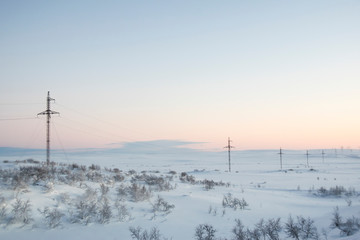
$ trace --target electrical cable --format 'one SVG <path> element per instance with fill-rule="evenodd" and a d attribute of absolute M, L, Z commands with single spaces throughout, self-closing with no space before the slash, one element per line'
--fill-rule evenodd
<path fill-rule="evenodd" d="M 0 119 L 0 121 L 5 121 L 20 120 L 25 120 L 34 119 L 38 119 L 35 117 L 21 117 L 17 118 L 4 118 Z"/>
<path fill-rule="evenodd" d="M 58 140 L 62 149 L 66 159 L 69 164 L 69 159 L 66 151 L 63 144 L 62 143 L 61 139 L 60 138 L 55 124 L 53 123 L 55 122 L 51 122 L 56 134 Z"/>
<path fill-rule="evenodd" d="M 59 106 L 69 110 L 78 114 L 97 121 L 116 128 L 121 128 L 133 131 L 133 132 L 137 132 L 132 129 L 127 128 L 118 126 L 101 119 L 98 118 L 81 112 L 72 108 L 66 106 L 57 102 L 54 103 Z M 129 138 L 112 134 L 109 134 L 117 137 L 135 142 L 140 145 L 146 146 L 150 146 L 160 148 L 166 149 L 168 147 L 161 145 L 160 145 L 150 142 L 145 142 L 137 141 L 134 139 Z M 83 125 L 85 124 L 81 123 L 79 124 Z M 149 138 L 153 139 L 155 138 L 151 137 Z M 75 120 L 71 120 L 69 121 L 73 121 Z M 93 127 L 90 128 L 94 129 Z M 100 131 L 104 132 L 103 130 Z"/>

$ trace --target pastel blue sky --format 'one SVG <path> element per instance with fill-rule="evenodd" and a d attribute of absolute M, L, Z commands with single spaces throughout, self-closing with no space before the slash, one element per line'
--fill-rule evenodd
<path fill-rule="evenodd" d="M 339 1 L 326 0 L 312 1 L 12 1 L 2 0 L 0 4 L 0 119 L 34 116 L 45 109 L 45 99 L 47 91 L 51 91 L 51 95 L 57 101 L 53 108 L 63 114 L 61 118 L 53 118 L 59 137 L 65 148 L 82 147 L 104 147 L 113 142 L 147 141 L 161 139 L 171 139 L 195 142 L 208 142 L 197 146 L 201 148 L 222 148 L 229 135 L 240 149 L 285 147 L 290 148 L 314 148 L 344 146 L 358 147 L 360 132 L 359 124 L 360 54 L 360 1 Z M 29 147 L 44 147 L 44 119 L 35 120 L 0 121 L 0 146 Z"/>

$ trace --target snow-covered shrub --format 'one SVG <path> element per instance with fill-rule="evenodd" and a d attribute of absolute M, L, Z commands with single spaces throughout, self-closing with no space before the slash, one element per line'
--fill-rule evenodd
<path fill-rule="evenodd" d="M 342 235 L 350 236 L 359 231 L 360 227 L 360 219 L 353 216 L 348 218 L 347 217 L 346 221 L 341 224 L 340 229 Z"/>
<path fill-rule="evenodd" d="M 101 169 L 102 168 L 98 165 L 91 164 L 93 165 L 89 166 L 89 169 L 95 171 L 100 171 Z"/>
<path fill-rule="evenodd" d="M 346 189 L 345 187 L 341 186 L 337 186 L 333 187 L 329 187 L 331 188 L 328 190 L 324 187 L 320 187 L 317 191 L 316 195 L 318 195 L 324 197 L 329 196 L 336 197 L 340 197 L 344 195 L 348 197 L 355 195 L 356 195 L 356 193 L 355 189 L 350 187 L 351 188 Z"/>
<path fill-rule="evenodd" d="M 142 228 L 141 227 L 133 228 L 135 227 L 130 227 L 129 230 L 131 234 L 131 238 L 133 239 L 140 240 L 160 240 L 161 235 L 159 230 L 156 227 L 152 228 L 148 233 L 147 230 L 142 230 Z"/>
<path fill-rule="evenodd" d="M 71 221 L 74 223 L 79 223 L 84 224 L 86 225 L 95 220 L 97 213 L 97 206 L 96 202 L 92 201 L 79 201 L 79 202 L 75 204 L 75 213 L 71 212 L 70 211 L 71 217 Z"/>
<path fill-rule="evenodd" d="M 46 225 L 50 228 L 55 228 L 61 226 L 61 218 L 65 215 L 56 208 L 52 209 L 52 210 L 48 207 L 46 207 L 42 210 L 38 209 L 39 212 L 43 215 L 45 222 Z"/>
<path fill-rule="evenodd" d="M 152 210 L 155 216 L 158 212 L 162 213 L 169 214 L 175 206 L 176 205 L 170 204 L 161 197 L 158 195 L 156 200 L 154 204 L 152 204 Z"/>
<path fill-rule="evenodd" d="M 97 201 L 97 194 L 96 190 L 91 188 L 91 187 L 86 186 L 86 188 L 85 193 L 80 197 L 85 201 Z"/>
<path fill-rule="evenodd" d="M 22 175 L 18 172 L 15 172 L 12 178 L 12 180 L 11 184 L 14 190 L 18 190 L 25 189 L 28 187 L 28 182 L 26 178 L 24 177 L 27 177 Z"/>
<path fill-rule="evenodd" d="M 345 200 L 347 204 L 347 206 L 351 207 L 350 206 L 352 205 L 352 201 L 348 196 Z"/>
<path fill-rule="evenodd" d="M 280 218 L 276 218 L 278 219 L 269 219 L 266 224 L 265 226 L 266 234 L 267 235 L 269 239 L 274 240 L 278 240 L 279 238 L 279 234 L 281 230 Z"/>
<path fill-rule="evenodd" d="M 290 215 L 288 219 L 288 220 L 285 224 L 284 230 L 288 237 L 290 237 L 296 239 L 318 239 L 319 235 L 317 229 L 314 225 L 314 221 L 313 220 L 309 218 L 305 219 L 305 218 L 301 216 L 297 216 L 297 221 L 296 223 Z"/>
<path fill-rule="evenodd" d="M 213 180 L 209 180 L 205 179 L 204 182 L 204 186 L 205 190 L 208 190 L 206 191 L 213 189 L 214 189 L 215 185 L 215 182 Z"/>
<path fill-rule="evenodd" d="M 120 184 L 118 187 L 117 189 L 116 187 L 117 196 L 120 201 L 124 201 L 126 199 L 127 195 L 127 189 L 125 185 L 124 184 Z"/>
<path fill-rule="evenodd" d="M 104 177 L 100 172 L 94 171 L 91 171 L 87 172 L 86 176 L 89 181 L 96 182 L 100 182 L 102 181 Z"/>
<path fill-rule="evenodd" d="M 148 175 L 144 173 L 141 175 L 136 175 L 132 177 L 131 182 L 134 183 L 142 182 L 148 185 L 151 190 L 158 191 L 168 191 L 174 189 L 174 188 L 167 179 L 169 179 L 170 178 L 165 179 L 164 177 L 159 177 L 155 175 Z"/>
<path fill-rule="evenodd" d="M 300 236 L 300 226 L 299 228 L 298 223 L 294 222 L 294 221 L 291 215 L 290 215 L 287 222 L 285 224 L 284 230 L 287 235 L 287 237 L 294 238 L 298 240 Z"/>
<path fill-rule="evenodd" d="M 60 203 L 67 204 L 70 202 L 70 196 L 69 194 L 65 192 L 66 193 L 60 193 L 58 197 L 58 200 L 56 200 Z"/>
<path fill-rule="evenodd" d="M 117 182 L 121 182 L 125 180 L 125 178 L 121 173 L 117 172 L 114 173 L 116 173 L 113 177 L 114 181 Z"/>
<path fill-rule="evenodd" d="M 331 229 L 335 229 L 336 228 L 340 230 L 340 234 L 343 235 L 349 236 L 354 234 L 355 233 L 360 230 L 360 219 L 353 216 L 349 218 L 346 219 L 346 221 L 343 221 L 341 216 L 340 216 L 338 207 L 337 206 L 334 210 L 333 216 L 330 227 Z"/>
<path fill-rule="evenodd" d="M 266 237 L 267 232 L 266 227 L 266 223 L 264 219 L 262 218 L 255 226 L 255 227 L 258 231 L 264 240 Z"/>
<path fill-rule="evenodd" d="M 248 239 L 248 235 L 243 224 L 242 223 L 240 219 L 235 219 L 236 224 L 233 228 L 232 230 L 233 236 L 232 240 L 244 240 Z"/>
<path fill-rule="evenodd" d="M 54 183 L 51 181 L 47 182 L 44 186 L 44 189 L 46 193 L 49 193 L 53 191 L 54 189 Z"/>
<path fill-rule="evenodd" d="M 339 228 L 342 224 L 342 219 L 339 213 L 339 209 L 340 208 L 336 207 L 335 206 L 333 214 L 333 218 L 331 220 L 330 228 L 332 229 Z"/>
<path fill-rule="evenodd" d="M 100 205 L 98 211 L 98 219 L 99 223 L 103 224 L 105 223 L 109 223 L 112 216 L 112 212 L 111 207 L 107 198 L 102 198 L 102 202 L 101 200 Z"/>
<path fill-rule="evenodd" d="M 190 184 L 195 184 L 196 182 L 195 177 L 191 175 L 189 175 L 185 172 L 182 172 L 180 176 L 180 180 L 183 182 L 192 183 Z"/>
<path fill-rule="evenodd" d="M 115 207 L 117 211 L 117 218 L 118 218 L 120 222 L 124 222 L 129 220 L 131 219 L 131 215 L 128 209 L 125 204 L 120 203 L 122 202 L 117 201 L 116 203 L 115 201 Z"/>
<path fill-rule="evenodd" d="M 133 183 L 128 189 L 129 194 L 131 198 L 134 202 L 143 201 L 149 199 L 151 196 L 151 191 L 146 188 L 145 186 L 141 186 L 135 183 Z"/>
<path fill-rule="evenodd" d="M 109 187 L 102 183 L 101 185 L 100 183 L 100 194 L 101 194 L 100 198 L 105 198 L 109 191 Z"/>
<path fill-rule="evenodd" d="M 10 221 L 9 223 L 13 224 L 14 223 L 21 223 L 28 224 L 33 220 L 31 217 L 31 207 L 30 200 L 24 201 L 20 199 L 17 198 L 14 204 L 12 204 L 12 208 L 11 212 Z"/>
<path fill-rule="evenodd" d="M 242 198 L 241 200 L 235 197 L 233 197 L 231 193 L 226 194 L 228 195 L 224 195 L 222 203 L 222 205 L 224 208 L 228 207 L 234 209 L 234 210 L 241 209 L 245 209 L 248 205 L 248 203 Z"/>
<path fill-rule="evenodd" d="M 86 180 L 86 177 L 84 172 L 80 171 L 74 171 L 67 173 L 65 176 L 60 179 L 61 181 L 70 185 L 72 185 L 78 182 L 82 182 Z"/>
<path fill-rule="evenodd" d="M 7 216 L 7 206 L 5 200 L 5 199 L 0 193 L 0 223 L 4 222 Z"/>
<path fill-rule="evenodd" d="M 196 240 L 214 240 L 216 239 L 215 235 L 216 231 L 212 225 L 206 224 L 201 224 L 197 226 L 195 230 L 195 234 L 194 236 Z"/>

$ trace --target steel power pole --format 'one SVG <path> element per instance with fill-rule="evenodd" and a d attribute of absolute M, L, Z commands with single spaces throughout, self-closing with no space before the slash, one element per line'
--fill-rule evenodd
<path fill-rule="evenodd" d="M 52 111 L 50 108 L 50 103 L 51 101 L 55 101 L 55 99 L 53 99 L 50 97 L 50 93 L 48 90 L 47 101 L 47 108 L 46 110 L 42 112 L 37 114 L 38 115 L 46 115 L 47 117 L 47 123 L 46 140 L 46 145 L 47 149 L 46 156 L 47 165 L 51 164 L 50 163 L 50 123 L 51 115 L 54 114 L 61 114 L 58 112 Z"/>
<path fill-rule="evenodd" d="M 306 153 L 307 159 L 307 166 L 309 169 L 309 153 L 307 149 Z"/>
<path fill-rule="evenodd" d="M 229 172 L 231 172 L 231 159 L 230 154 L 231 148 L 234 148 L 234 146 L 231 146 L 231 141 L 229 136 L 228 141 L 228 145 L 223 148 L 227 148 L 228 150 L 228 158 L 229 168 Z"/>
<path fill-rule="evenodd" d="M 280 156 L 280 165 L 282 171 L 282 155 L 285 153 L 282 152 L 282 148 L 280 148 L 280 152 L 278 153 Z"/>

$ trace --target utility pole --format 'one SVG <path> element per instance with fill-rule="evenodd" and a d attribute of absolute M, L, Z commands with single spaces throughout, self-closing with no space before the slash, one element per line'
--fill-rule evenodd
<path fill-rule="evenodd" d="M 280 165 L 282 171 L 282 155 L 285 153 L 283 153 L 281 148 L 280 147 L 280 152 L 278 153 L 280 156 Z"/>
<path fill-rule="evenodd" d="M 307 159 L 307 166 L 309 169 L 309 163 L 308 158 L 309 160 L 309 153 L 307 149 L 306 153 Z"/>
<path fill-rule="evenodd" d="M 50 108 L 50 103 L 51 101 L 55 101 L 55 99 L 50 98 L 50 93 L 48 90 L 47 101 L 47 108 L 46 110 L 42 112 L 37 114 L 38 115 L 46 115 L 47 117 L 47 123 L 46 140 L 46 144 L 47 150 L 46 154 L 47 158 L 46 160 L 48 166 L 50 163 L 50 123 L 51 115 L 54 114 L 61 114 L 58 112 L 52 111 Z"/>
<path fill-rule="evenodd" d="M 231 142 L 233 141 L 230 140 L 230 136 L 228 139 L 228 145 L 223 148 L 227 148 L 228 150 L 228 156 L 229 168 L 229 172 L 231 172 L 231 161 L 230 154 L 231 148 L 234 148 L 234 146 L 231 146 Z"/>

